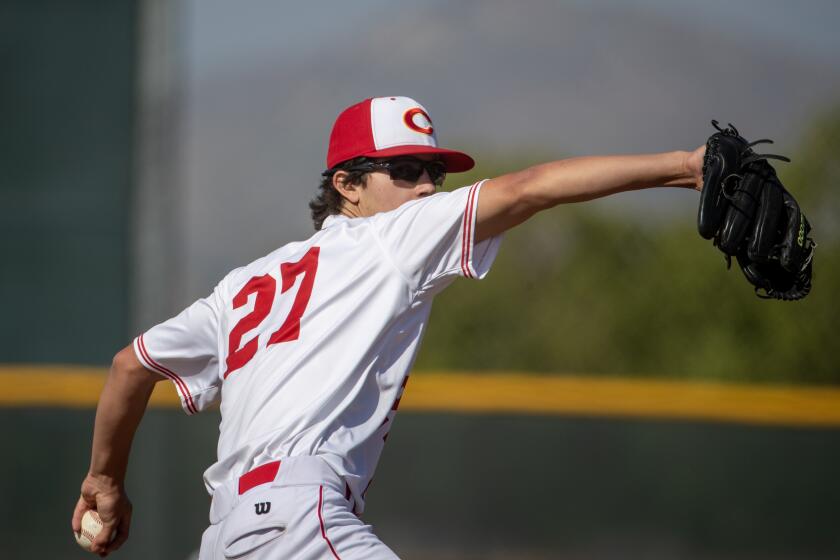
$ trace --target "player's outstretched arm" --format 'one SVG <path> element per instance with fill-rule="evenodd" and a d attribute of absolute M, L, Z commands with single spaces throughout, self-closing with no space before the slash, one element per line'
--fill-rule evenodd
<path fill-rule="evenodd" d="M 705 145 L 691 152 L 679 151 L 656 154 L 579 157 L 542 164 L 488 180 L 481 188 L 477 212 L 476 241 L 495 236 L 523 222 L 539 211 L 565 203 L 586 201 L 625 191 L 661 186 L 671 186 L 702 189 L 702 164 Z"/>
<path fill-rule="evenodd" d="M 105 555 L 119 548 L 127 538 L 131 519 L 131 504 L 125 492 L 124 483 L 130 449 L 134 434 L 141 420 L 156 382 L 163 378 L 143 367 L 135 355 L 132 347 L 128 346 L 115 356 L 98 404 L 95 422 L 90 469 L 82 484 L 81 493 L 72 518 L 72 527 L 75 532 L 81 531 L 81 518 L 87 510 L 95 509 L 103 523 L 103 528 L 93 542 L 92 552 Z M 113 530 L 117 531 L 113 541 L 108 542 Z"/>

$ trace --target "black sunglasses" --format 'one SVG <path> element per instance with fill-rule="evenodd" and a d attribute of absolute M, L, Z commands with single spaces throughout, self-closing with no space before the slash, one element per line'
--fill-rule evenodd
<path fill-rule="evenodd" d="M 382 161 L 370 161 L 344 169 L 348 172 L 368 172 L 376 170 L 383 170 L 388 172 L 392 180 L 403 180 L 416 183 L 426 170 L 432 183 L 439 187 L 443 184 L 446 174 L 446 164 L 440 160 L 426 161 L 414 158 L 396 158 Z"/>

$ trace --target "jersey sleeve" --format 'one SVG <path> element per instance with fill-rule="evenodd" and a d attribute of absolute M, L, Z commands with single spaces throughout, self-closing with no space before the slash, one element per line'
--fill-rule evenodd
<path fill-rule="evenodd" d="M 175 386 L 185 412 L 191 415 L 207 408 L 219 399 L 221 383 L 219 375 L 219 334 L 220 299 L 217 288 L 213 294 L 192 304 L 175 317 L 157 325 L 135 338 L 133 345 L 137 357 L 145 367 L 171 380 Z"/>
<path fill-rule="evenodd" d="M 385 251 L 412 287 L 419 291 L 438 291 L 458 276 L 480 279 L 486 276 L 497 254 L 502 235 L 475 243 L 475 226 L 480 191 L 484 180 L 471 186 L 459 188 L 451 192 L 443 192 L 406 204 L 391 212 L 376 215 L 372 222 Z"/>

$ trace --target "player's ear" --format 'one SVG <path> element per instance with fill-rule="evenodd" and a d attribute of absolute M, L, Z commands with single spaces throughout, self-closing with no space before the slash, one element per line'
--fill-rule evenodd
<path fill-rule="evenodd" d="M 334 172 L 332 179 L 332 185 L 341 196 L 350 203 L 355 205 L 359 203 L 360 193 L 362 185 L 361 183 L 354 183 L 350 181 L 350 174 L 342 170 Z"/>

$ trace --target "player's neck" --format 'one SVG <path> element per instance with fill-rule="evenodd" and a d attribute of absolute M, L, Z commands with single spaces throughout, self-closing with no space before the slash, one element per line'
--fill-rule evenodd
<path fill-rule="evenodd" d="M 345 200 L 340 210 L 340 214 L 349 218 L 357 218 L 366 217 L 373 214 L 366 213 L 360 204 L 356 204 L 349 202 Z"/>

